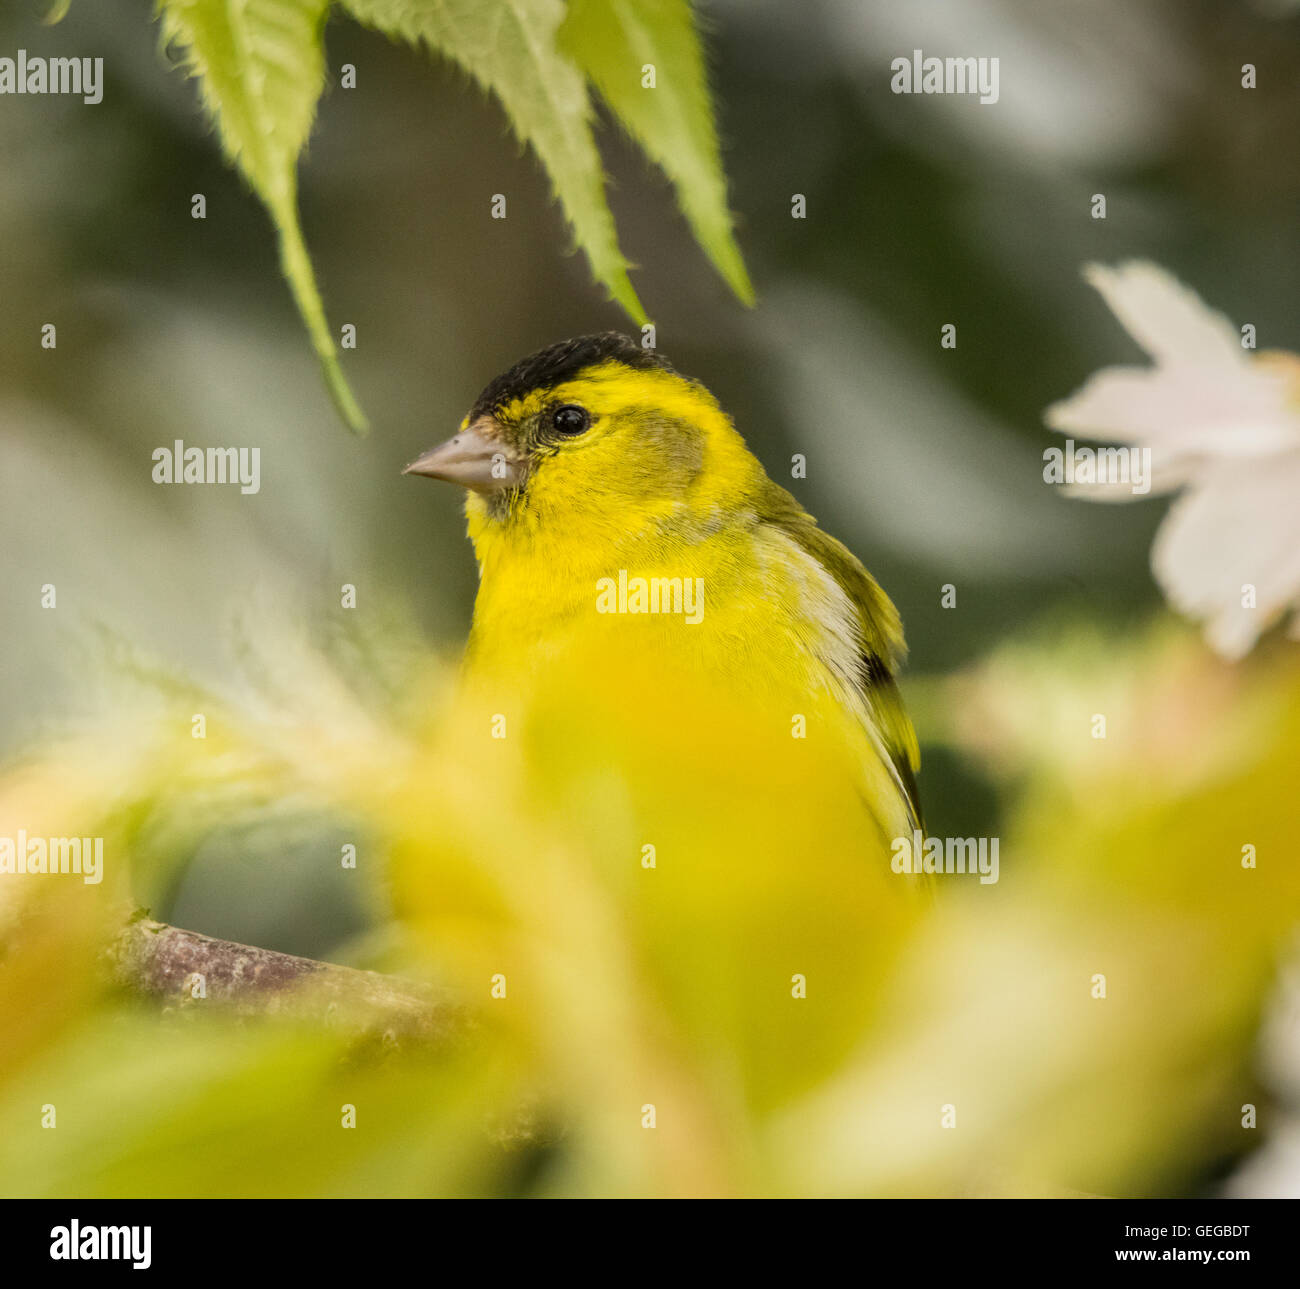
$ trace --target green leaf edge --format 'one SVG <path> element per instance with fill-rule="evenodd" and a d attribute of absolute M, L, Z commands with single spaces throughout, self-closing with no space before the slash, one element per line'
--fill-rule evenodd
<path fill-rule="evenodd" d="M 197 81 L 203 110 L 214 125 L 229 163 L 242 174 L 268 211 L 277 232 L 281 270 L 318 359 L 328 393 L 347 428 L 360 437 L 368 433 L 370 426 L 343 372 L 325 314 L 323 303 L 302 233 L 297 205 L 296 170 L 291 171 L 287 188 L 275 195 L 260 191 L 258 184 L 242 165 L 238 154 L 231 155 L 215 105 L 209 101 L 203 77 L 194 64 L 192 50 L 181 41 L 178 46 L 185 51 L 179 65 L 188 77 Z M 167 0 L 156 0 L 155 20 L 159 22 L 162 46 L 170 43 L 166 22 Z M 323 28 L 335 1 L 331 0 L 323 9 L 317 35 L 323 46 Z M 55 0 L 66 7 L 71 0 Z"/>
<path fill-rule="evenodd" d="M 677 0 L 685 26 L 689 30 L 699 64 L 700 86 L 706 112 L 705 149 L 708 163 L 722 191 L 723 206 L 707 215 L 698 206 L 686 200 L 682 179 L 656 140 L 640 128 L 640 122 L 622 111 L 619 102 L 605 91 L 593 48 L 581 23 L 582 5 L 572 4 L 559 34 L 560 42 L 598 92 L 624 130 L 669 179 L 675 189 L 679 208 L 690 226 L 696 242 L 738 299 L 749 308 L 756 304 L 756 294 L 735 236 L 732 216 L 725 203 L 726 179 L 715 122 L 715 114 L 704 63 L 703 45 L 691 0 Z M 620 6 L 607 0 L 595 0 L 604 4 L 614 21 L 620 20 Z M 630 36 L 624 36 L 630 49 L 633 43 Z M 710 243 L 716 237 L 717 253 Z"/>

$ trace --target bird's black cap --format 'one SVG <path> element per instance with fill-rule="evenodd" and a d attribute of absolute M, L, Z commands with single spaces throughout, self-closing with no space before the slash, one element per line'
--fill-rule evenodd
<path fill-rule="evenodd" d="M 652 350 L 646 350 L 625 334 L 609 331 L 574 338 L 559 342 L 531 354 L 488 384 L 479 396 L 470 413 L 471 420 L 536 389 L 552 387 L 572 377 L 585 368 L 602 361 L 613 360 L 639 370 L 658 369 L 672 371 L 671 365 Z"/>

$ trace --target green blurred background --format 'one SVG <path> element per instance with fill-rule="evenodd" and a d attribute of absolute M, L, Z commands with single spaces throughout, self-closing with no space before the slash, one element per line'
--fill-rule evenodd
<path fill-rule="evenodd" d="M 1079 618 L 1128 632 L 1160 608 L 1147 554 L 1166 501 L 1111 508 L 1074 503 L 1042 483 L 1043 410 L 1101 365 L 1138 360 L 1138 352 L 1078 273 L 1085 261 L 1157 260 L 1236 321 L 1256 324 L 1261 347 L 1300 348 L 1300 263 L 1294 253 L 1299 197 L 1300 28 L 1282 3 L 936 0 L 909 4 L 717 0 L 702 7 L 732 207 L 760 302 L 752 312 L 734 301 L 692 240 L 663 177 L 608 123 L 599 133 L 620 237 L 665 356 L 714 390 L 767 468 L 870 567 L 900 607 L 911 648 L 910 680 L 949 673 L 1047 621 Z M 84 628 L 97 623 L 184 674 L 232 685 L 238 619 L 268 608 L 327 633 L 340 625 L 339 585 L 356 584 L 359 607 L 408 604 L 424 636 L 454 654 L 468 628 L 476 578 L 456 494 L 400 475 L 402 464 L 449 432 L 487 380 L 523 354 L 563 336 L 630 324 L 592 282 L 535 160 L 517 147 L 501 110 L 455 70 L 333 16 L 325 34 L 330 82 L 301 171 L 301 213 L 332 326 L 355 323 L 359 344 L 343 361 L 374 428 L 358 441 L 336 419 L 279 269 L 265 209 L 224 161 L 190 84 L 165 61 L 147 2 L 77 4 L 57 28 L 38 25 L 46 5 L 23 0 L 0 13 L 0 52 L 104 57 L 104 101 L 14 96 L 0 102 L 0 604 L 0 752 L 10 753 L 84 708 Z M 336 837 L 274 838 L 274 866 L 248 835 L 207 844 L 155 914 L 212 934 L 323 957 L 367 925 L 344 872 L 321 874 L 312 857 Z M 999 791 L 974 764 L 928 742 L 924 720 L 922 794 L 936 834 L 979 835 L 999 830 Z M 1001 100 L 891 95 L 889 61 L 914 49 L 1000 57 Z M 261 448 L 262 491 L 155 486 L 150 453 L 174 441 Z M 1242 63 L 1259 64 L 1259 89 L 1240 88 Z M 42 584 L 57 585 L 58 612 L 40 608 Z M 807 455 L 807 479 L 790 480 L 791 453 Z M 342 63 L 357 65 L 357 89 L 337 86 Z M 958 348 L 940 349 L 942 324 L 957 324 Z M 45 322 L 58 325 L 58 350 L 40 348 Z M 507 195 L 508 219 L 489 218 L 495 193 Z M 191 219 L 192 194 L 207 196 L 207 220 Z M 1094 193 L 1106 194 L 1108 218 L 1091 218 Z M 945 583 L 957 586 L 957 608 L 939 607 Z M 807 218 L 791 218 L 792 195 L 806 196 Z"/>

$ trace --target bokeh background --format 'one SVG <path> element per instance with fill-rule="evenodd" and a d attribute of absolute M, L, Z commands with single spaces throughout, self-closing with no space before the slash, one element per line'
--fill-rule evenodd
<path fill-rule="evenodd" d="M 1270 347 L 1298 349 L 1300 28 L 1294 5 L 1193 0 L 934 0 L 906 5 L 844 1 L 713 0 L 701 8 L 738 238 L 760 298 L 752 311 L 732 298 L 691 238 L 665 180 L 610 123 L 599 132 L 617 224 L 663 354 L 714 390 L 771 473 L 865 561 L 900 607 L 912 652 L 906 688 L 919 719 L 928 823 L 938 835 L 991 835 L 1005 828 L 1025 775 L 1050 756 L 1034 743 L 1055 686 L 1111 687 L 1120 668 L 1141 696 L 1168 670 L 1147 632 L 1165 613 L 1147 558 L 1166 500 L 1121 507 L 1080 505 L 1042 483 L 1043 411 L 1101 366 L 1141 358 L 1079 272 L 1085 261 L 1157 260 Z M 361 605 L 398 613 L 414 635 L 453 658 L 469 624 L 476 574 L 454 491 L 400 476 L 402 464 L 449 433 L 484 382 L 525 353 L 562 336 L 630 324 L 592 282 L 533 157 L 520 151 L 499 108 L 457 71 L 334 16 L 325 34 L 331 83 L 300 172 L 302 218 L 332 324 L 355 323 L 359 346 L 342 357 L 374 430 L 357 440 L 336 419 L 279 270 L 264 208 L 224 161 L 190 84 L 165 61 L 147 2 L 77 3 L 57 28 L 38 25 L 44 6 L 25 0 L 0 12 L 0 52 L 104 57 L 104 102 L 25 96 L 0 101 L 0 605 L 0 752 L 11 758 L 85 713 L 94 651 L 124 650 L 218 691 L 239 686 L 239 640 L 249 618 L 287 616 L 321 639 L 340 629 L 339 584 L 355 583 Z M 208 933 L 317 957 L 339 957 L 375 930 L 376 913 L 344 873 L 315 862 L 338 839 L 324 826 L 212 836 L 152 896 L 155 915 Z M 1001 101 L 890 94 L 889 60 L 914 49 L 999 56 Z M 150 453 L 174 441 L 261 447 L 262 491 L 155 486 Z M 1170 1127 L 1169 1165 L 1133 1185 L 1211 1191 L 1253 1158 L 1249 1145 L 1194 1127 L 1195 1115 Z M 1194 720 L 1204 666 L 1234 693 L 1241 674 L 1201 656 L 1193 630 L 1162 626 L 1194 660 L 1155 720 Z M 1231 1068 L 1259 1072 L 1258 1020 L 1282 995 L 1261 971 L 1232 1042 Z M 965 726 L 951 714 L 953 676 L 984 686 Z M 1015 771 L 987 749 L 1007 724 L 1021 731 Z M 1255 1189 L 1296 1185 L 1281 1163 Z M 1260 66 L 1258 90 L 1240 88 L 1242 63 Z M 791 453 L 806 454 L 807 479 L 789 480 Z M 357 89 L 338 88 L 342 63 L 358 66 Z M 58 324 L 58 350 L 40 348 L 44 322 Z M 42 584 L 57 585 L 58 611 L 40 608 Z M 942 324 L 957 324 L 957 349 L 939 347 Z M 192 194 L 206 194 L 207 220 L 190 218 Z M 489 218 L 495 193 L 507 195 L 508 219 Z M 1107 219 L 1091 218 L 1094 193 L 1106 194 Z M 940 608 L 945 583 L 957 586 L 957 608 Z M 792 195 L 805 195 L 807 218 L 791 218 Z M 1184 1047 L 1170 1077 L 1196 1064 Z"/>

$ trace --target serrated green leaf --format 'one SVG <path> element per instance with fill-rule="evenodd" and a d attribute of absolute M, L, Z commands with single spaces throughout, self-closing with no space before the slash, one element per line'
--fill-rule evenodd
<path fill-rule="evenodd" d="M 199 82 L 202 101 L 216 123 L 226 156 L 237 165 L 266 205 L 278 230 L 282 269 L 319 358 L 328 388 L 341 414 L 353 431 L 364 432 L 368 425 L 342 373 L 299 224 L 297 201 L 296 162 L 309 134 L 325 78 L 321 28 L 331 0 L 160 0 L 158 11 L 165 41 L 179 50 L 185 67 Z"/>
<path fill-rule="evenodd" d="M 701 48 L 688 0 L 572 0 L 559 41 L 599 89 L 603 97 L 625 127 L 674 182 L 680 205 L 703 249 L 739 298 L 752 305 L 755 295 L 734 236 Z M 647 64 L 653 67 L 654 87 L 643 84 Z"/>
<path fill-rule="evenodd" d="M 477 81 L 501 100 L 519 138 L 532 146 L 545 167 L 570 220 L 577 243 L 586 252 L 595 277 L 606 285 L 614 299 L 640 324 L 647 318 L 627 274 L 628 265 L 618 246 L 613 220 L 605 199 L 602 169 L 591 129 L 591 106 L 583 74 L 560 48 L 556 39 L 566 11 L 560 0 L 343 0 L 345 6 L 360 22 L 413 44 L 423 43 L 459 64 Z"/>

